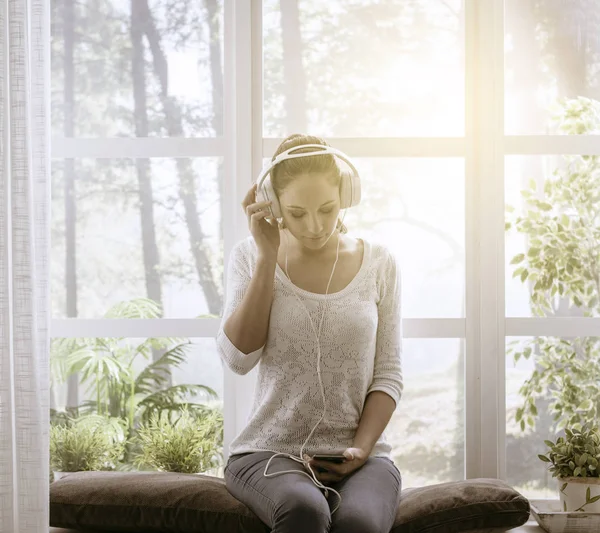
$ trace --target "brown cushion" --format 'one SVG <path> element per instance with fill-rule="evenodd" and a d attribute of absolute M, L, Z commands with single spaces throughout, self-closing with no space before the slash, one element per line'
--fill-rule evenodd
<path fill-rule="evenodd" d="M 504 482 L 494 478 L 478 478 L 444 483 L 424 487 L 403 489 L 401 494 L 401 498 L 395 523 L 391 533 L 456 533 L 488 528 L 498 528 L 501 532 L 521 525 L 528 521 L 530 509 L 528 500 Z"/>
<path fill-rule="evenodd" d="M 74 529 L 85 533 L 99 531 L 153 533 L 157 532 L 200 533 L 269 533 L 270 529 L 251 511 L 227 491 L 224 479 L 203 474 L 199 475 L 162 472 L 117 472 L 95 471 L 69 474 L 50 485 L 50 526 Z M 503 531 L 524 524 L 529 516 L 529 503 L 525 498 L 502 481 L 494 479 L 473 479 L 403 490 L 394 526 L 390 533 L 448 533 L 486 531 Z"/>

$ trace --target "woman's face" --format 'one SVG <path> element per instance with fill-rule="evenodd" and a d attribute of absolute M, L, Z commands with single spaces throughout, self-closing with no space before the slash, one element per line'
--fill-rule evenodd
<path fill-rule="evenodd" d="M 301 244 L 310 249 L 317 249 L 322 247 L 330 236 L 334 233 L 340 208 L 340 200 L 339 187 L 332 185 L 325 174 L 312 173 L 298 176 L 290 182 L 281 194 L 279 200 L 285 224 L 290 232 Z"/>

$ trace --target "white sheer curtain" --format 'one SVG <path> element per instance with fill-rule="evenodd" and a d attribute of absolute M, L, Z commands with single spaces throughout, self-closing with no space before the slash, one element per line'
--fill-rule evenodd
<path fill-rule="evenodd" d="M 0 0 L 0 533 L 47 533 L 49 528 L 49 452 L 48 437 L 49 415 L 49 322 L 50 316 L 49 277 L 50 206 L 49 107 L 50 49 L 49 0 Z"/>

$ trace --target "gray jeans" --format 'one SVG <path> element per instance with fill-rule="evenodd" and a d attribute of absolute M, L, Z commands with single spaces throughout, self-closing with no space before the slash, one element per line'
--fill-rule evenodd
<path fill-rule="evenodd" d="M 394 523 L 400 499 L 401 485 L 401 474 L 393 462 L 385 457 L 369 457 L 363 466 L 339 482 L 323 484 L 336 490 L 341 496 L 342 500 L 331 490 L 326 498 L 323 490 L 316 486 L 310 477 L 292 472 L 269 478 L 263 475 L 267 462 L 274 452 L 254 452 L 245 454 L 231 455 L 224 470 L 226 487 L 230 494 L 243 503 L 264 523 L 275 533 L 389 533 Z M 308 469 L 298 462 L 283 456 L 277 456 L 271 462 L 267 473 L 270 474 L 285 470 L 297 470 L 309 474 Z M 338 510 L 331 516 L 331 511 L 339 504 Z"/>

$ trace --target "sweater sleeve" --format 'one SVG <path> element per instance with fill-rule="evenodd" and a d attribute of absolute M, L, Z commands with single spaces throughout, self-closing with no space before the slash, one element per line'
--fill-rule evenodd
<path fill-rule="evenodd" d="M 376 390 L 385 392 L 394 399 L 397 406 L 402 395 L 403 387 L 403 378 L 401 365 L 402 345 L 401 304 L 401 273 L 395 257 L 388 251 L 382 270 L 379 293 L 380 297 L 378 304 L 378 323 L 373 378 L 371 385 L 367 391 L 367 395 L 371 392 Z"/>
<path fill-rule="evenodd" d="M 222 318 L 216 339 L 217 350 L 221 358 L 234 373 L 241 375 L 245 375 L 256 366 L 263 352 L 264 345 L 256 350 L 247 354 L 239 350 L 226 335 L 223 329 L 225 323 L 241 302 L 251 280 L 251 271 L 249 254 L 245 253 L 245 242 L 241 240 L 232 250 L 228 264 L 227 273 L 226 301 Z"/>

